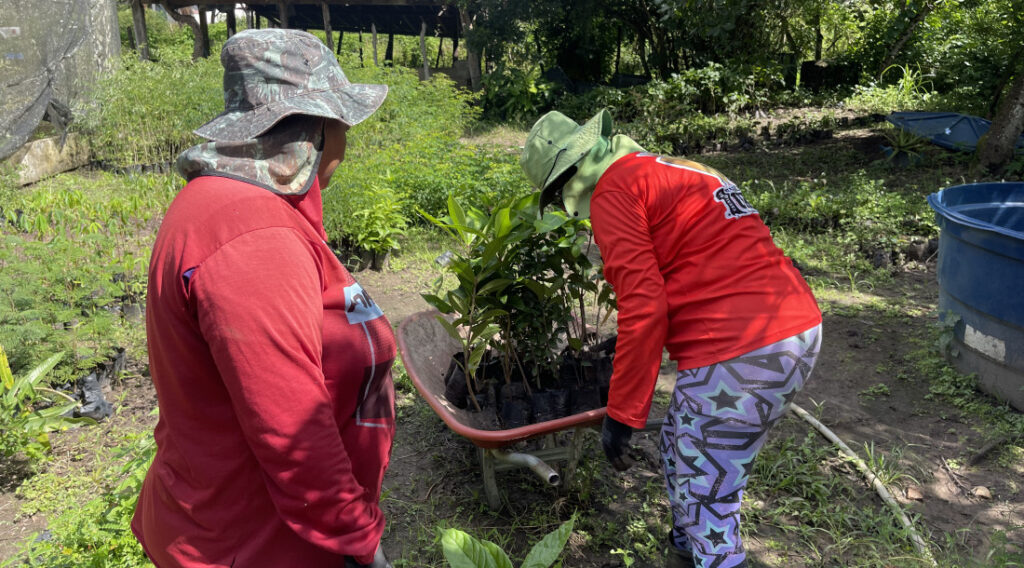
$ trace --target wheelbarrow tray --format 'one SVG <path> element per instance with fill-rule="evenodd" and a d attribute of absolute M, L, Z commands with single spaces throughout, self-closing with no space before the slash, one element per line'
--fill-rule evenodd
<path fill-rule="evenodd" d="M 438 320 L 439 312 L 434 309 L 410 315 L 398 327 L 397 343 L 406 371 L 420 394 L 451 430 L 469 440 L 475 445 L 484 449 L 501 448 L 520 441 L 543 436 L 561 431 L 600 424 L 606 413 L 605 407 L 590 410 L 556 419 L 510 429 L 501 429 L 494 414 L 489 412 L 474 412 L 470 410 L 457 408 L 444 397 L 444 377 L 454 354 L 460 351 L 459 343 L 451 337 Z"/>

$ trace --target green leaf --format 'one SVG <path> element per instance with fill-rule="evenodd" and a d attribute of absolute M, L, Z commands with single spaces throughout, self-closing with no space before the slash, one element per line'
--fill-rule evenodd
<path fill-rule="evenodd" d="M 461 344 L 465 340 L 460 334 L 457 327 L 450 322 L 442 316 L 437 316 L 438 321 L 439 321 L 450 336 Z"/>
<path fill-rule="evenodd" d="M 561 526 L 544 537 L 541 541 L 534 545 L 524 561 L 521 568 L 549 568 L 558 558 L 565 546 L 572 531 L 576 518 L 574 514 L 570 519 L 564 522 Z"/>
<path fill-rule="evenodd" d="M 471 244 L 473 239 L 472 235 L 466 233 L 466 214 L 464 209 L 455 199 L 454 194 L 449 194 L 448 199 L 448 211 L 454 227 L 459 234 L 459 238 L 467 245 Z"/>
<path fill-rule="evenodd" d="M 464 532 L 457 529 L 450 528 L 444 531 L 441 541 L 444 555 L 451 568 L 512 568 L 512 564 L 507 555 L 495 545 L 487 541 L 480 541 Z"/>
<path fill-rule="evenodd" d="M 488 282 L 481 287 L 480 288 L 477 293 L 480 296 L 485 296 L 494 293 L 499 292 L 504 289 L 513 282 L 511 279 L 501 278 L 497 278 Z"/>
<path fill-rule="evenodd" d="M 513 225 L 511 221 L 509 208 L 505 207 L 498 210 L 494 215 L 494 231 L 497 237 L 503 237 L 511 231 Z"/>
<path fill-rule="evenodd" d="M 535 230 L 539 233 L 544 233 L 552 231 L 560 227 L 566 223 L 568 219 L 565 215 L 553 212 L 548 212 L 539 220 L 534 223 Z"/>
<path fill-rule="evenodd" d="M 2 385 L 5 392 L 14 388 L 14 379 L 8 361 L 7 357 L 2 345 L 0 345 L 0 385 Z"/>
<path fill-rule="evenodd" d="M 541 283 L 531 279 L 524 279 L 523 282 L 538 298 L 543 299 L 548 297 L 551 293 L 551 288 Z"/>
<path fill-rule="evenodd" d="M 46 374 L 56 366 L 64 355 L 64 352 L 58 352 L 36 367 L 28 373 L 14 382 L 11 388 L 4 393 L 3 401 L 5 407 L 9 408 L 20 402 L 26 398 L 34 394 L 33 386 L 39 382 Z"/>
<path fill-rule="evenodd" d="M 436 295 L 430 294 L 420 294 L 426 302 L 433 307 L 444 313 L 452 313 L 453 311 L 452 306 Z"/>

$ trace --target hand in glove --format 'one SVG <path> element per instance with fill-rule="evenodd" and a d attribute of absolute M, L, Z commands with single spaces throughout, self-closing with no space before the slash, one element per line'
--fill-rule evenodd
<path fill-rule="evenodd" d="M 627 454 L 631 437 L 634 429 L 606 415 L 603 423 L 601 436 L 603 449 L 607 457 L 615 469 L 619 471 L 624 471 L 632 467 L 633 461 Z"/>
<path fill-rule="evenodd" d="M 369 564 L 361 564 L 352 558 L 350 557 L 346 558 L 345 564 L 345 568 L 392 568 L 392 566 L 387 559 L 384 554 L 382 547 L 378 546 L 378 547 L 373 558 Z"/>

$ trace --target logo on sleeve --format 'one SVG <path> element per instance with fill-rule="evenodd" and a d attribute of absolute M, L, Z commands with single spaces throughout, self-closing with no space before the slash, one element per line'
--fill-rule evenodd
<path fill-rule="evenodd" d="M 348 322 L 353 325 L 367 322 L 383 316 L 383 313 L 367 292 L 357 282 L 344 288 L 345 296 L 346 314 Z"/>
<path fill-rule="evenodd" d="M 739 188 L 734 184 L 730 183 L 717 189 L 713 194 L 715 201 L 722 203 L 726 209 L 725 215 L 726 219 L 733 219 L 749 215 L 757 214 L 758 212 L 743 196 Z"/>

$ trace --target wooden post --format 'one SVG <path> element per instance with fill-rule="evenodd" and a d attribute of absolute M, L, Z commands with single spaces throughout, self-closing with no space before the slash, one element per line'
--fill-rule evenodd
<path fill-rule="evenodd" d="M 331 27 L 331 23 L 330 8 L 326 2 L 321 2 L 322 15 L 327 49 L 334 52 L 333 35 Z"/>
<path fill-rule="evenodd" d="M 246 29 L 252 29 L 256 27 L 254 21 L 254 15 L 252 10 L 246 9 L 245 11 Z"/>
<path fill-rule="evenodd" d="M 421 56 L 423 63 L 423 80 L 430 80 L 430 69 L 429 62 L 426 50 L 425 35 L 427 27 L 426 21 L 421 19 L 420 44 Z"/>
<path fill-rule="evenodd" d="M 439 36 L 439 47 L 434 66 L 436 68 L 440 68 L 440 59 L 442 54 L 443 42 L 444 38 Z"/>
<path fill-rule="evenodd" d="M 359 57 L 359 61 L 360 67 L 364 67 L 364 49 L 363 51 L 364 43 L 361 29 L 358 34 Z"/>
<path fill-rule="evenodd" d="M 254 29 L 261 29 L 261 17 L 257 14 L 253 14 L 254 18 Z"/>
<path fill-rule="evenodd" d="M 237 33 L 237 26 L 235 12 L 235 4 L 231 3 L 228 7 L 226 14 L 227 37 L 231 37 Z"/>
<path fill-rule="evenodd" d="M 373 62 L 375 67 L 379 66 L 378 58 L 377 41 L 377 33 L 375 23 L 371 23 Z"/>
<path fill-rule="evenodd" d="M 342 47 L 344 34 L 343 30 L 339 30 L 338 36 L 338 40 L 337 45 L 336 54 L 340 55 Z"/>
<path fill-rule="evenodd" d="M 145 16 L 145 9 L 140 0 L 131 0 L 133 37 L 140 60 L 150 60 L 150 54 L 148 44 L 148 37 Z"/>
<path fill-rule="evenodd" d="M 388 33 L 388 40 L 385 52 L 385 66 L 393 66 L 394 36 L 393 33 Z"/>
<path fill-rule="evenodd" d="M 279 1 L 278 4 L 279 20 L 281 28 L 289 28 L 288 17 L 288 7 L 286 3 L 282 1 Z"/>
<path fill-rule="evenodd" d="M 198 11 L 202 57 L 206 58 L 210 56 L 211 51 L 208 26 L 207 17 L 207 11 L 200 6 Z"/>

